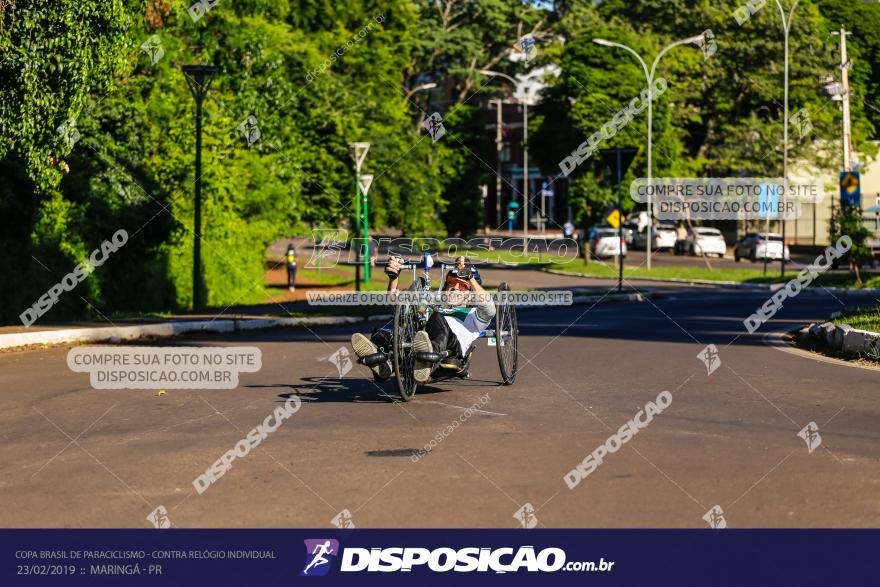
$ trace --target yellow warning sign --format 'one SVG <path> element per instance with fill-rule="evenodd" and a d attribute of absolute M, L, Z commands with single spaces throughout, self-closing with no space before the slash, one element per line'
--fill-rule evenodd
<path fill-rule="evenodd" d="M 624 218 L 616 208 L 606 217 L 606 222 L 614 228 L 618 228 L 624 219 Z"/>
<path fill-rule="evenodd" d="M 840 187 L 844 189 L 848 193 L 852 194 L 858 189 L 860 182 L 858 177 L 854 173 L 846 172 L 842 174 L 840 182 Z"/>

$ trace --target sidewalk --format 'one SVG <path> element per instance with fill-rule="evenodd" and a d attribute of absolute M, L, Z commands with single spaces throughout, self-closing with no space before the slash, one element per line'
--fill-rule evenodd
<path fill-rule="evenodd" d="M 13 326 L 0 329 L 0 350 L 36 345 L 106 341 L 117 342 L 148 337 L 171 337 L 193 332 L 232 332 L 280 327 L 311 327 L 361 323 L 390 319 L 392 315 L 380 314 L 361 316 L 275 317 L 255 315 L 223 315 L 212 316 L 183 316 L 151 321 L 122 321 L 113 325 L 89 323 L 24 327 Z"/>

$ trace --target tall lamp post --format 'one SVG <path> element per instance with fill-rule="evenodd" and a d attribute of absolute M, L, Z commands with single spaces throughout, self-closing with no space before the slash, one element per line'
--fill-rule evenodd
<path fill-rule="evenodd" d="M 522 209 L 523 217 L 523 226 L 524 236 L 528 236 L 528 200 L 529 196 L 528 177 L 528 103 L 524 98 L 520 100 L 523 109 L 523 138 L 522 142 L 523 152 L 523 205 Z M 510 81 L 514 87 L 514 92 L 518 82 L 510 76 L 503 73 L 492 70 L 480 70 L 479 73 L 487 76 L 500 77 Z M 498 101 L 499 113 L 501 110 L 501 100 Z"/>
<path fill-rule="evenodd" d="M 634 55 L 643 68 L 646 77 L 648 96 L 648 122 L 647 156 L 648 186 L 652 185 L 652 127 L 653 82 L 656 69 L 663 55 L 674 47 L 687 44 L 699 45 L 704 39 L 704 35 L 698 35 L 671 44 L 662 50 L 657 56 L 649 70 L 645 61 L 635 50 L 625 45 L 603 39 L 595 38 L 593 42 L 602 46 L 622 48 Z M 647 269 L 651 270 L 653 221 L 652 206 L 652 196 L 649 189 L 648 198 L 647 259 Z"/>
<path fill-rule="evenodd" d="M 361 250 L 360 238 L 361 218 L 361 204 L 362 180 L 360 172 L 368 151 L 370 147 L 370 143 L 364 142 L 353 142 L 348 144 L 352 150 L 356 173 L 356 190 L 355 203 L 356 207 L 355 220 L 355 242 L 356 254 L 355 275 L 356 289 L 359 292 L 361 287 L 360 278 Z M 369 253 L 366 256 L 367 265 L 366 274 L 368 281 Z"/>
<path fill-rule="evenodd" d="M 198 309 L 204 307 L 206 303 L 204 285 L 202 281 L 201 266 L 201 186 L 202 182 L 201 155 L 202 105 L 210 86 L 212 80 L 217 71 L 216 66 L 200 65 L 186 65 L 182 67 L 187 83 L 196 103 L 196 146 L 195 179 L 194 228 L 193 269 L 193 309 Z"/>
<path fill-rule="evenodd" d="M 795 10 L 800 0 L 794 0 L 787 17 L 780 0 L 776 0 L 780 13 L 783 25 L 784 37 L 784 56 L 785 60 L 784 67 L 784 143 L 783 174 L 785 191 L 783 195 L 783 207 L 787 201 L 788 185 L 788 155 L 789 145 L 788 136 L 789 114 L 789 39 L 792 17 Z M 781 257 L 781 275 L 784 279 L 785 273 L 785 244 L 786 223 L 783 215 L 781 222 L 782 228 L 783 251 Z"/>

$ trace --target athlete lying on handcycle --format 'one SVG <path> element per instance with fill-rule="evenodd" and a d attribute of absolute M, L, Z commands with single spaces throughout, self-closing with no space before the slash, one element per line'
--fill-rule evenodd
<path fill-rule="evenodd" d="M 415 360 L 413 378 L 419 383 L 427 383 L 436 368 L 448 369 L 460 376 L 467 376 L 466 357 L 471 346 L 487 328 L 495 315 L 496 309 L 493 300 L 482 287 L 478 272 L 462 257 L 458 257 L 453 268 L 446 273 L 442 289 L 446 296 L 447 305 L 439 306 L 430 315 L 423 330 L 415 333 L 413 347 L 417 357 L 425 358 L 425 354 L 440 354 L 439 361 Z M 391 330 L 387 326 L 374 330 L 369 338 L 360 332 L 352 335 L 351 344 L 359 359 L 378 353 L 385 354 L 384 360 L 370 362 L 376 380 L 383 381 L 393 376 L 393 368 L 389 359 L 393 347 Z M 389 277 L 388 292 L 398 291 L 398 281 L 401 268 L 401 259 L 393 256 L 387 260 L 385 271 Z M 476 299 L 472 307 L 465 305 L 469 298 Z M 483 295 L 470 296 L 471 293 Z"/>

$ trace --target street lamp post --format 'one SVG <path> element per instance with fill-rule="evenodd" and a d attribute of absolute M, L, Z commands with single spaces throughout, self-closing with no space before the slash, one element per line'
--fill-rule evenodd
<path fill-rule="evenodd" d="M 783 175 L 784 180 L 783 209 L 787 201 L 788 185 L 788 155 L 789 145 L 788 136 L 789 114 L 789 39 L 792 17 L 795 10 L 800 0 L 794 0 L 787 17 L 780 0 L 776 0 L 780 13 L 783 25 L 784 37 L 784 51 L 785 55 L 784 72 L 784 120 Z M 784 215 L 781 220 L 782 228 L 782 236 L 781 275 L 784 279 L 785 273 L 785 250 L 786 244 L 785 240 L 786 226 Z"/>
<path fill-rule="evenodd" d="M 184 65 L 182 70 L 186 78 L 187 83 L 196 103 L 196 146 L 195 179 L 194 226 L 193 267 L 193 309 L 198 309 L 205 306 L 204 284 L 202 283 L 201 264 L 201 180 L 202 176 L 201 159 L 202 104 L 206 96 L 212 80 L 217 71 L 216 67 L 205 65 Z"/>
<path fill-rule="evenodd" d="M 523 109 L 523 193 L 524 201 L 523 214 L 523 225 L 524 237 L 528 237 L 528 221 L 529 207 L 528 203 L 529 191 L 529 185 L 528 181 L 529 177 L 528 129 L 528 104 L 524 98 L 521 102 Z"/>
<path fill-rule="evenodd" d="M 655 72 L 659 62 L 663 55 L 671 49 L 680 45 L 691 44 L 699 45 L 704 39 L 704 35 L 700 35 L 675 42 L 663 49 L 657 56 L 649 70 L 645 61 L 635 50 L 625 45 L 603 39 L 593 39 L 594 43 L 604 46 L 621 48 L 633 54 L 642 66 L 646 77 L 648 97 L 648 121 L 647 156 L 648 186 L 652 185 L 652 125 L 653 84 Z M 653 221 L 652 206 L 652 196 L 649 189 L 648 198 L 647 259 L 647 269 L 651 270 Z"/>
<path fill-rule="evenodd" d="M 523 228 L 524 236 L 528 236 L 528 199 L 529 195 L 528 180 L 528 148 L 527 144 L 528 138 L 528 103 L 524 97 L 519 101 L 523 108 L 523 139 L 522 143 L 523 151 L 523 205 L 522 209 L 523 217 Z M 494 76 L 503 78 L 511 82 L 514 87 L 514 92 L 518 82 L 510 76 L 503 73 L 492 70 L 480 70 L 480 73 L 487 76 Z M 499 100 L 499 112 L 502 104 Z"/>
<path fill-rule="evenodd" d="M 360 237 L 361 217 L 361 198 L 362 188 L 360 171 L 363 163 L 370 147 L 370 143 L 362 142 L 353 142 L 348 144 L 352 150 L 356 173 L 356 189 L 355 204 L 356 208 L 354 225 L 355 227 L 355 235 L 354 244 L 356 251 L 355 276 L 356 290 L 360 291 L 361 286 L 360 279 L 361 251 Z M 367 265 L 369 262 L 369 254 L 367 254 Z"/>

